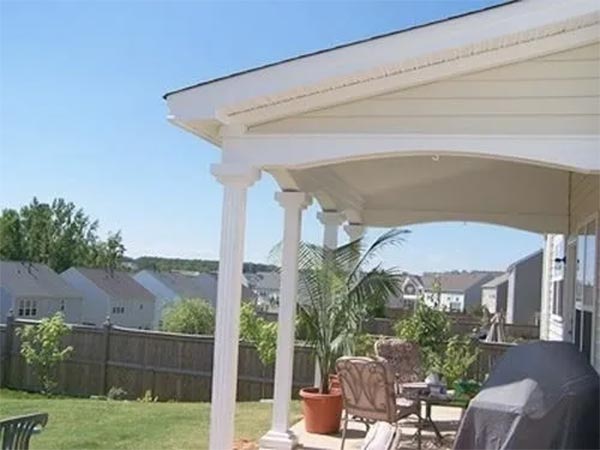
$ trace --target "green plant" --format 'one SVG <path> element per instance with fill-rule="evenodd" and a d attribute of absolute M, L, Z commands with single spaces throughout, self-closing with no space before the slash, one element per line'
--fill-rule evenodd
<path fill-rule="evenodd" d="M 354 343 L 354 355 L 359 356 L 375 356 L 375 352 L 374 347 L 376 341 L 379 337 L 371 334 L 365 333 L 360 333 L 355 336 Z"/>
<path fill-rule="evenodd" d="M 215 325 L 215 313 L 213 308 L 205 300 L 192 298 L 178 301 L 172 306 L 167 309 L 163 318 L 162 331 L 190 334 L 213 334 Z"/>
<path fill-rule="evenodd" d="M 115 386 L 111 387 L 107 394 L 107 398 L 110 400 L 125 400 L 127 396 L 127 391 L 120 387 L 113 387 Z"/>
<path fill-rule="evenodd" d="M 152 396 L 152 394 L 151 390 L 146 390 L 143 397 L 137 399 L 138 402 L 145 403 L 154 403 L 158 401 L 158 396 Z"/>
<path fill-rule="evenodd" d="M 419 299 L 414 314 L 404 319 L 399 320 L 394 326 L 394 330 L 398 337 L 416 343 L 420 346 L 423 356 L 424 367 L 427 371 L 440 372 L 442 367 L 447 342 L 450 337 L 450 321 L 446 313 L 428 305 L 421 299 Z"/>
<path fill-rule="evenodd" d="M 455 382 L 465 378 L 469 369 L 478 358 L 479 349 L 475 348 L 467 337 L 462 337 L 458 335 L 454 335 L 448 340 L 441 368 L 441 372 L 445 378 L 448 386 L 452 386 Z"/>
<path fill-rule="evenodd" d="M 248 303 L 243 303 L 241 307 L 240 324 L 240 339 L 255 344 L 261 362 L 265 365 L 271 365 L 275 362 L 277 337 L 277 324 L 274 322 L 269 322 L 263 318 L 258 317 L 252 305 Z"/>
<path fill-rule="evenodd" d="M 62 346 L 62 338 L 70 333 L 70 328 L 65 323 L 62 313 L 56 313 L 54 316 L 42 319 L 38 325 L 27 325 L 17 330 L 17 333 L 21 340 L 21 353 L 28 365 L 32 366 L 42 387 L 42 391 L 46 394 L 51 394 L 56 386 L 55 371 L 56 366 L 61 362 L 67 359 L 73 350 L 73 346 Z"/>
<path fill-rule="evenodd" d="M 328 393 L 328 374 L 333 373 L 336 359 L 345 354 L 353 354 L 355 350 L 356 338 L 361 332 L 362 323 L 368 316 L 370 306 L 379 304 L 381 300 L 396 294 L 400 281 L 399 272 L 393 269 L 385 269 L 378 265 L 373 265 L 373 260 L 383 248 L 400 243 L 402 239 L 403 230 L 392 230 L 383 234 L 367 248 L 360 239 L 335 249 L 302 243 L 299 254 L 299 314 L 306 340 L 314 349 L 320 370 L 321 380 L 320 393 Z"/>

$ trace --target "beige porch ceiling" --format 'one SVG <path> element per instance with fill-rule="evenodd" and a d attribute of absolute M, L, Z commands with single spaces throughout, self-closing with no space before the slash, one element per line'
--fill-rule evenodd
<path fill-rule="evenodd" d="M 568 231 L 569 192 L 570 171 L 529 164 L 477 157 L 452 156 L 431 154 L 420 156 L 401 156 L 345 162 L 300 170 L 293 170 L 288 173 L 301 191 L 313 193 L 323 208 L 347 212 L 365 225 L 387 227 L 434 221 L 473 221 L 499 224 L 536 232 L 551 232 L 560 233 Z"/>

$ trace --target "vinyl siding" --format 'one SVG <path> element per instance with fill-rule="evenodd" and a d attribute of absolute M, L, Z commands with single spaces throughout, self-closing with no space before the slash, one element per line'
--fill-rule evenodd
<path fill-rule="evenodd" d="M 487 70 L 316 111 L 254 127 L 254 131 L 264 133 L 307 132 L 395 133 L 468 134 L 580 134 L 597 133 L 600 114 L 600 46 L 596 44 L 532 60 Z"/>

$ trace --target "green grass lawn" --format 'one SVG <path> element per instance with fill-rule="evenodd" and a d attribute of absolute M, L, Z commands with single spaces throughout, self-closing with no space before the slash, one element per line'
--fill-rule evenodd
<path fill-rule="evenodd" d="M 132 401 L 110 401 L 70 398 L 47 398 L 40 395 L 2 389 L 0 393 L 0 418 L 35 412 L 49 412 L 49 421 L 45 430 L 31 440 L 31 449 L 207 449 L 210 407 L 210 403 L 144 403 Z M 256 441 L 269 429 L 271 417 L 271 403 L 242 402 L 237 404 L 236 419 L 236 440 Z M 292 405 L 292 421 L 299 420 L 299 402 L 294 401 Z"/>

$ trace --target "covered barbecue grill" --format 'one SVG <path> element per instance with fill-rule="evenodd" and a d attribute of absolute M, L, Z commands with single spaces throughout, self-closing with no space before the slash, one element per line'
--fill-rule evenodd
<path fill-rule="evenodd" d="M 584 356 L 569 342 L 536 342 L 517 346 L 509 350 L 497 364 L 479 394 L 471 401 L 455 440 L 454 449 L 600 449 L 600 378 Z"/>

